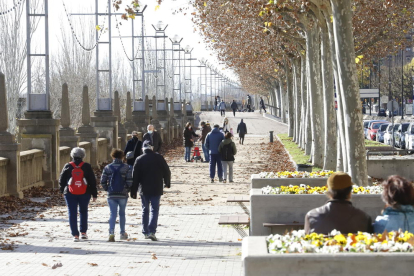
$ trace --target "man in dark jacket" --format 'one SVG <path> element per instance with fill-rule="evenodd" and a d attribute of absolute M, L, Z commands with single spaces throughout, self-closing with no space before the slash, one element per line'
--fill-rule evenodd
<path fill-rule="evenodd" d="M 158 219 L 160 199 L 163 194 L 163 181 L 166 188 L 170 188 L 171 174 L 169 167 L 162 155 L 155 154 L 149 141 L 144 141 L 143 146 L 143 155 L 142 155 L 136 159 L 133 170 L 133 183 L 130 194 L 132 198 L 136 199 L 138 191 L 140 195 L 142 204 L 142 221 L 143 229 L 142 231 L 146 239 L 150 239 L 154 241 L 158 241 L 155 235 L 156 232 Z M 149 216 L 149 207 L 151 204 L 151 216 Z"/>
<path fill-rule="evenodd" d="M 234 99 L 231 105 L 231 107 L 233 111 L 234 117 L 235 117 L 236 110 L 238 109 L 238 106 L 236 102 L 235 101 Z"/>
<path fill-rule="evenodd" d="M 260 97 L 260 112 L 262 108 L 266 114 L 265 104 L 264 101 L 262 97 Z"/>
<path fill-rule="evenodd" d="M 217 164 L 217 172 L 219 180 L 221 183 L 223 180 L 223 172 L 220 153 L 219 153 L 218 149 L 220 144 L 224 138 L 224 134 L 220 132 L 218 124 L 215 124 L 213 129 L 207 136 L 205 140 L 205 146 L 208 151 L 209 149 L 210 159 L 210 163 L 209 165 L 210 169 L 210 173 L 211 183 L 214 183 L 214 181 L 216 166 Z"/>
<path fill-rule="evenodd" d="M 244 124 L 243 119 L 241 119 L 241 121 L 238 126 L 237 131 L 237 132 L 239 135 L 239 143 L 242 144 L 244 143 L 244 138 L 246 133 L 247 135 L 247 127 L 245 123 Z"/>
<path fill-rule="evenodd" d="M 153 125 L 148 125 L 147 130 L 148 131 L 143 137 L 143 141 L 150 141 L 153 147 L 153 151 L 157 153 L 159 153 L 160 150 L 162 145 L 162 140 L 160 135 L 155 129 Z"/>
<path fill-rule="evenodd" d="M 136 131 L 132 131 L 132 138 L 129 140 L 128 141 L 124 151 L 124 155 L 127 157 L 128 157 L 127 153 L 130 152 L 134 152 L 133 158 L 127 158 L 127 164 L 131 166 L 133 166 L 136 159 L 136 158 L 142 154 L 142 143 L 138 138 L 138 132 Z"/>
<path fill-rule="evenodd" d="M 209 158 L 209 153 L 208 149 L 204 145 L 207 134 L 211 132 L 211 127 L 208 125 L 203 121 L 202 123 L 201 121 L 201 133 L 200 140 L 202 144 L 202 147 L 205 159 L 204 163 L 209 163 L 210 157 Z"/>
<path fill-rule="evenodd" d="M 328 234 L 334 229 L 339 231 L 344 234 L 353 233 L 357 233 L 358 231 L 372 233 L 372 222 L 371 217 L 361 210 L 353 206 L 350 200 L 351 198 L 352 186 L 353 184 L 351 178 L 347 173 L 342 172 L 338 172 L 333 174 L 329 177 L 327 182 L 328 190 L 328 197 L 331 199 L 324 205 L 308 212 L 305 218 L 305 225 L 304 227 L 307 234 L 314 232 L 320 234 Z"/>

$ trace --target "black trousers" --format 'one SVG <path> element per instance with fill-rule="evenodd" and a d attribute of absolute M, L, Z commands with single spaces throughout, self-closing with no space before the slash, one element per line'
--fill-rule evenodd
<path fill-rule="evenodd" d="M 221 116 L 225 115 L 225 110 L 220 110 L 221 114 Z"/>
<path fill-rule="evenodd" d="M 235 118 L 236 109 L 233 109 L 233 112 Z"/>

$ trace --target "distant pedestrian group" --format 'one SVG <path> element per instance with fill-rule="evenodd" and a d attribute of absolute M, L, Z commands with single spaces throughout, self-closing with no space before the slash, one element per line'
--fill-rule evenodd
<path fill-rule="evenodd" d="M 142 209 L 142 232 L 145 239 L 157 240 L 155 235 L 157 230 L 160 201 L 164 188 L 170 188 L 171 182 L 171 173 L 168 165 L 162 155 L 158 153 L 162 144 L 161 138 L 152 125 L 149 125 L 142 141 L 138 139 L 138 132 L 132 131 L 132 137 L 127 143 L 125 150 L 113 149 L 111 153 L 112 163 L 104 167 L 100 181 L 101 186 L 107 193 L 107 201 L 109 208 L 109 217 L 108 242 L 115 242 L 115 227 L 116 219 L 119 215 L 119 240 L 125 240 L 129 238 L 125 228 L 126 220 L 125 214 L 129 195 L 134 199 L 140 194 Z M 88 208 L 91 198 L 95 202 L 98 196 L 96 179 L 91 164 L 83 161 L 86 155 L 83 148 L 76 147 L 72 149 L 71 154 L 72 161 L 65 165 L 59 178 L 60 190 L 65 199 L 68 210 L 69 223 L 74 242 L 88 239 Z M 80 217 L 79 229 L 77 220 L 78 209 Z"/>

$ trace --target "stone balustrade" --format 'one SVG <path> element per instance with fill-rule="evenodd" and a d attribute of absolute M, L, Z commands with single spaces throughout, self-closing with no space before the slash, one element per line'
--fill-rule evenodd
<path fill-rule="evenodd" d="M 59 167 L 60 167 L 59 172 L 61 172 L 66 163 L 70 162 L 71 160 L 70 153 L 72 148 L 64 146 L 63 147 L 59 147 L 60 156 L 60 160 Z"/>
<path fill-rule="evenodd" d="M 89 142 L 80 142 L 79 145 L 79 147 L 84 149 L 85 151 L 86 156 L 85 157 L 83 161 L 89 163 L 90 163 L 90 159 L 91 151 L 92 144 Z"/>
<path fill-rule="evenodd" d="M 98 138 L 97 156 L 98 160 L 98 164 L 100 164 L 104 163 L 108 161 L 108 140 L 107 138 Z"/>
<path fill-rule="evenodd" d="M 9 161 L 9 159 L 0 157 L 0 197 L 3 196 L 7 195 L 7 169 Z"/>
<path fill-rule="evenodd" d="M 29 150 L 20 152 L 20 169 L 21 183 L 20 187 L 22 191 L 29 188 L 36 186 L 40 186 L 44 184 L 43 179 L 43 166 L 45 162 L 44 157 L 44 151 L 36 149 Z"/>

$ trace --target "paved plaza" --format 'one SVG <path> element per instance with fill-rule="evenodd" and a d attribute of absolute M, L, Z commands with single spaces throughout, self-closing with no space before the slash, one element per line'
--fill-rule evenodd
<path fill-rule="evenodd" d="M 285 132 L 287 127 L 276 122 L 263 118 L 259 113 L 249 114 L 243 113 L 251 137 L 247 136 L 244 147 L 237 144 L 239 152 L 235 160 L 235 184 L 209 183 L 208 164 L 185 163 L 179 155 L 169 160 L 172 173 L 172 186 L 162 198 L 157 232 L 158 242 L 143 239 L 141 232 L 141 209 L 139 200 L 129 199 L 127 210 L 127 223 L 126 230 L 130 237 L 128 241 L 107 242 L 109 210 L 106 204 L 106 194 L 101 191 L 97 202 L 89 205 L 89 240 L 73 243 L 70 234 L 66 208 L 62 200 L 60 205 L 38 213 L 33 219 L 23 220 L 8 220 L 0 236 L 18 244 L 14 251 L 4 250 L 0 252 L 0 270 L 10 275 L 196 275 L 242 275 L 241 248 L 241 238 L 231 226 L 219 226 L 218 222 L 220 215 L 232 215 L 243 214 L 242 208 L 234 203 L 226 203 L 227 196 L 231 194 L 248 194 L 251 173 L 260 171 L 263 144 L 267 139 L 266 135 L 268 131 Z M 219 113 L 201 113 L 197 121 L 208 120 L 212 123 L 220 123 L 221 119 Z M 237 115 L 236 119 L 230 118 L 230 123 L 235 130 L 241 117 Z M 31 200 L 43 201 L 39 198 Z M 116 231 L 120 231 L 117 223 Z"/>

